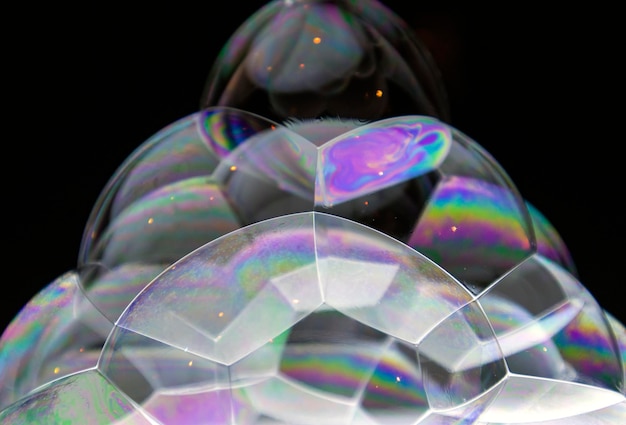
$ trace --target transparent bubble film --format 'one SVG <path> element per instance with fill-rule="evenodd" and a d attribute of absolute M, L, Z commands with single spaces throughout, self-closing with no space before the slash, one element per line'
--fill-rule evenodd
<path fill-rule="evenodd" d="M 429 52 L 402 19 L 378 1 L 341 1 L 272 1 L 251 17 L 234 33 L 222 50 L 212 70 L 200 106 L 230 106 L 256 113 L 268 118 L 279 121 L 295 116 L 303 118 L 330 117 L 341 117 L 371 120 L 406 114 L 422 114 L 447 119 L 449 115 L 446 93 L 438 70 Z"/>
<path fill-rule="evenodd" d="M 626 327 L 600 306 L 581 282 L 567 247 L 548 219 L 522 196 L 499 163 L 474 140 L 446 122 L 445 98 L 430 57 L 397 15 L 374 1 L 273 1 L 244 22 L 224 48 L 209 77 L 201 109 L 165 127 L 137 147 L 108 181 L 87 220 L 76 268 L 56 278 L 27 303 L 0 337 L 0 424 L 197 425 L 481 424 L 620 425 L 626 422 Z M 384 105 L 364 101 L 373 88 L 381 88 Z"/>

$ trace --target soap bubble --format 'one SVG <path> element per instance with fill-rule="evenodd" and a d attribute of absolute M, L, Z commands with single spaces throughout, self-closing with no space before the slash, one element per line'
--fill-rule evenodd
<path fill-rule="evenodd" d="M 122 425 L 189 424 L 441 424 L 464 423 L 620 424 L 625 420 L 626 328 L 601 307 L 580 281 L 566 245 L 547 218 L 523 198 L 500 164 L 474 140 L 448 123 L 445 95 L 428 53 L 395 14 L 376 1 L 273 1 L 249 18 L 228 41 L 209 78 L 201 109 L 156 132 L 124 161 L 105 186 L 86 223 L 76 269 L 59 276 L 26 304 L 0 337 L 0 423 L 93 423 Z"/>
<path fill-rule="evenodd" d="M 339 117 L 366 120 L 374 120 L 406 114 L 422 114 L 448 120 L 449 114 L 446 92 L 438 69 L 428 50 L 398 15 L 377 1 L 316 0 L 296 1 L 275 0 L 269 3 L 244 22 L 226 43 L 212 69 L 203 94 L 201 106 L 229 106 L 253 112 L 278 122 L 291 118 L 304 118 Z"/>

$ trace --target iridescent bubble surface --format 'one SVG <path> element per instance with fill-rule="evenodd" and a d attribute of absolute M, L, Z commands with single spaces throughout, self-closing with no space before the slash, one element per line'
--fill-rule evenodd
<path fill-rule="evenodd" d="M 351 120 L 308 120 L 277 123 L 239 109 L 214 107 L 195 113 L 160 131 L 138 148 L 105 188 L 87 226 L 79 264 L 81 272 L 71 276 L 93 312 L 101 312 L 99 336 L 87 337 L 76 329 L 65 337 L 98 351 L 123 309 L 164 269 L 197 248 L 254 223 L 293 213 L 319 211 L 345 218 L 383 232 L 423 254 L 453 275 L 470 293 L 479 294 L 537 252 L 570 269 L 569 254 L 556 233 L 541 214 L 523 201 L 502 169 L 476 143 L 452 127 L 430 116 L 404 116 L 367 123 Z M 408 296 L 401 305 L 381 303 L 376 294 L 352 288 L 326 294 L 326 300 L 340 299 L 334 307 L 341 310 L 349 291 L 363 295 L 349 297 L 359 308 L 356 316 L 367 325 L 374 319 L 382 332 L 415 343 L 418 326 L 427 326 L 426 311 L 446 311 L 431 298 L 424 304 Z M 225 287 L 219 292 L 216 285 L 203 295 L 195 293 L 202 309 L 232 292 L 231 284 L 242 279 L 238 274 L 220 274 Z M 21 356 L 22 368 L 35 371 L 47 364 L 62 364 L 59 357 L 40 350 L 38 358 Z M 23 377 L 11 376 L 16 385 L 12 398 L 40 385 L 51 375 Z M 316 268 L 330 268 L 335 275 L 348 277 L 362 268 L 361 262 L 329 262 Z M 291 235 L 294 245 L 286 248 L 294 260 L 312 239 L 293 229 Z M 257 348 L 238 344 L 241 329 L 231 334 L 229 355 L 237 357 Z M 46 325 L 49 335 L 61 334 L 87 319 L 68 315 L 69 328 L 51 322 Z M 411 305 L 420 313 L 410 320 L 398 316 L 398 311 Z M 244 327 L 253 335 L 277 330 L 259 321 L 259 328 Z M 249 265 L 282 257 L 280 252 L 267 251 L 267 258 L 256 257 Z M 193 302 L 170 298 L 185 310 L 193 311 Z M 167 331 L 169 322 L 151 318 L 152 325 Z M 7 332 L 7 348 L 27 337 L 11 337 Z M 202 354 L 207 356 L 218 348 L 206 345 Z M 155 300 L 147 308 L 158 312 L 160 303 Z M 259 278 L 242 266 L 242 276 Z M 201 282 L 216 278 L 201 274 L 196 277 Z M 337 233 L 333 245 L 346 244 Z M 222 311 L 209 315 L 211 320 L 229 312 Z M 26 309 L 20 322 L 29 323 Z M 367 305 L 377 305 L 377 313 L 372 313 Z M 296 320 L 286 309 L 287 321 Z M 229 363 L 214 352 L 215 360 Z M 276 319 L 274 325 L 289 328 Z M 86 365 L 94 366 L 93 354 Z M 202 339 L 192 337 L 189 344 Z M 309 264 L 314 263 L 309 250 Z"/>
<path fill-rule="evenodd" d="M 479 292 L 536 250 L 532 218 L 526 204 L 499 165 L 474 142 L 452 127 L 432 117 L 410 115 L 366 123 L 360 121 L 323 119 L 276 123 L 240 109 L 214 107 L 195 113 L 151 137 L 119 170 L 105 190 L 88 223 L 80 259 L 84 285 L 91 288 L 99 279 L 98 275 L 134 264 L 167 266 L 199 246 L 246 225 L 286 214 L 310 211 L 325 212 L 347 218 L 384 232 L 427 254 L 463 282 L 474 292 Z M 200 152 L 192 162 L 177 152 Z M 162 156 L 167 149 L 175 153 L 166 159 Z M 163 172 L 158 179 L 153 176 L 157 167 Z M 216 133 L 206 132 L 210 126 Z"/>
<path fill-rule="evenodd" d="M 74 272 L 69 272 L 54 281 L 37 294 L 20 312 L 3 333 L 0 342 L 0 376 L 2 383 L 0 387 L 0 404 L 5 404 L 10 401 L 51 380 L 88 368 L 95 367 L 102 341 L 106 338 L 112 326 L 81 291 L 78 274 Z M 129 285 L 127 288 L 137 290 Z"/>
<path fill-rule="evenodd" d="M 547 379 L 557 399 L 527 397 L 515 411 L 530 409 L 526 419 L 561 419 L 573 412 L 555 401 L 566 393 L 573 400 L 579 397 L 577 415 L 623 402 L 624 329 L 610 319 L 576 279 L 568 251 L 546 218 L 521 198 L 503 170 L 481 147 L 456 129 L 430 116 L 405 116 L 367 123 L 349 120 L 291 121 L 281 124 L 238 109 L 214 107 L 191 115 L 152 136 L 123 164 L 103 192 L 86 228 L 78 273 L 72 272 L 52 284 L 24 309 L 0 340 L 5 405 L 53 379 L 98 370 L 136 403 L 144 414 L 162 423 L 195 423 L 202 414 L 182 408 L 207 403 L 229 406 L 215 410 L 211 420 L 247 423 L 337 423 L 361 423 L 386 423 L 391 420 L 432 421 L 443 411 L 458 418 L 474 415 L 496 422 L 513 421 L 508 408 Z"/>
<path fill-rule="evenodd" d="M 453 423 L 475 417 L 470 423 L 558 423 L 600 417 L 610 421 L 624 413 L 623 353 L 614 335 L 626 336 L 570 272 L 537 252 L 497 283 L 477 296 L 428 257 L 396 239 L 348 219 L 317 211 L 285 215 L 248 225 L 201 246 L 165 269 L 129 303 L 107 338 L 97 364 L 40 387 L 2 411 L 0 418 L 16 424 L 35 416 L 44 423 L 55 419 L 79 424 L 73 402 L 105 417 L 98 423 L 125 424 L 186 424 L 209 423 L 267 424 L 328 424 Z M 112 405 L 101 411 L 106 399 Z"/>
<path fill-rule="evenodd" d="M 2 423 L 13 424 L 75 424 L 81 423 L 106 424 L 149 425 L 154 423 L 144 416 L 122 392 L 96 370 L 88 370 L 78 374 L 69 376 L 46 385 L 35 393 L 28 396 L 19 404 L 15 404 L 0 412 L 0 419 Z"/>

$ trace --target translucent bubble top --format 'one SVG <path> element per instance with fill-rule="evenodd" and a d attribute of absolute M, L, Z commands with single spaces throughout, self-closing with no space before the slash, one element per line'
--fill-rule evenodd
<path fill-rule="evenodd" d="M 370 120 L 405 114 L 431 115 L 447 121 L 449 113 L 446 94 L 437 68 L 428 51 L 402 19 L 378 1 L 314 0 L 289 1 L 277 0 L 270 3 L 246 20 L 223 48 L 209 76 L 201 106 L 230 106 L 256 113 L 271 119 L 337 117 Z"/>
<path fill-rule="evenodd" d="M 242 24 L 223 49 L 208 80 L 201 109 L 156 132 L 124 161 L 103 189 L 86 224 L 76 268 L 58 277 L 28 302 L 0 337 L 0 420 L 1 424 L 196 425 L 443 425 L 462 424 L 623 425 L 626 421 L 626 327 L 600 306 L 580 281 L 567 247 L 547 218 L 524 199 L 499 163 L 475 141 L 446 122 L 448 106 L 431 58 L 400 18 L 376 1 L 272 1 Z"/>

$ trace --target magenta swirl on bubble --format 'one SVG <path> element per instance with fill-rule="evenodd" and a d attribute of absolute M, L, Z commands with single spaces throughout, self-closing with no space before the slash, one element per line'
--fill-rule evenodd
<path fill-rule="evenodd" d="M 385 120 L 360 127 L 322 146 L 319 156 L 318 169 L 318 191 L 317 200 L 324 205 L 330 205 L 370 193 L 427 173 L 435 169 L 445 158 L 452 142 L 452 138 L 449 128 L 438 121 L 425 118 L 418 120 L 412 117 Z"/>

